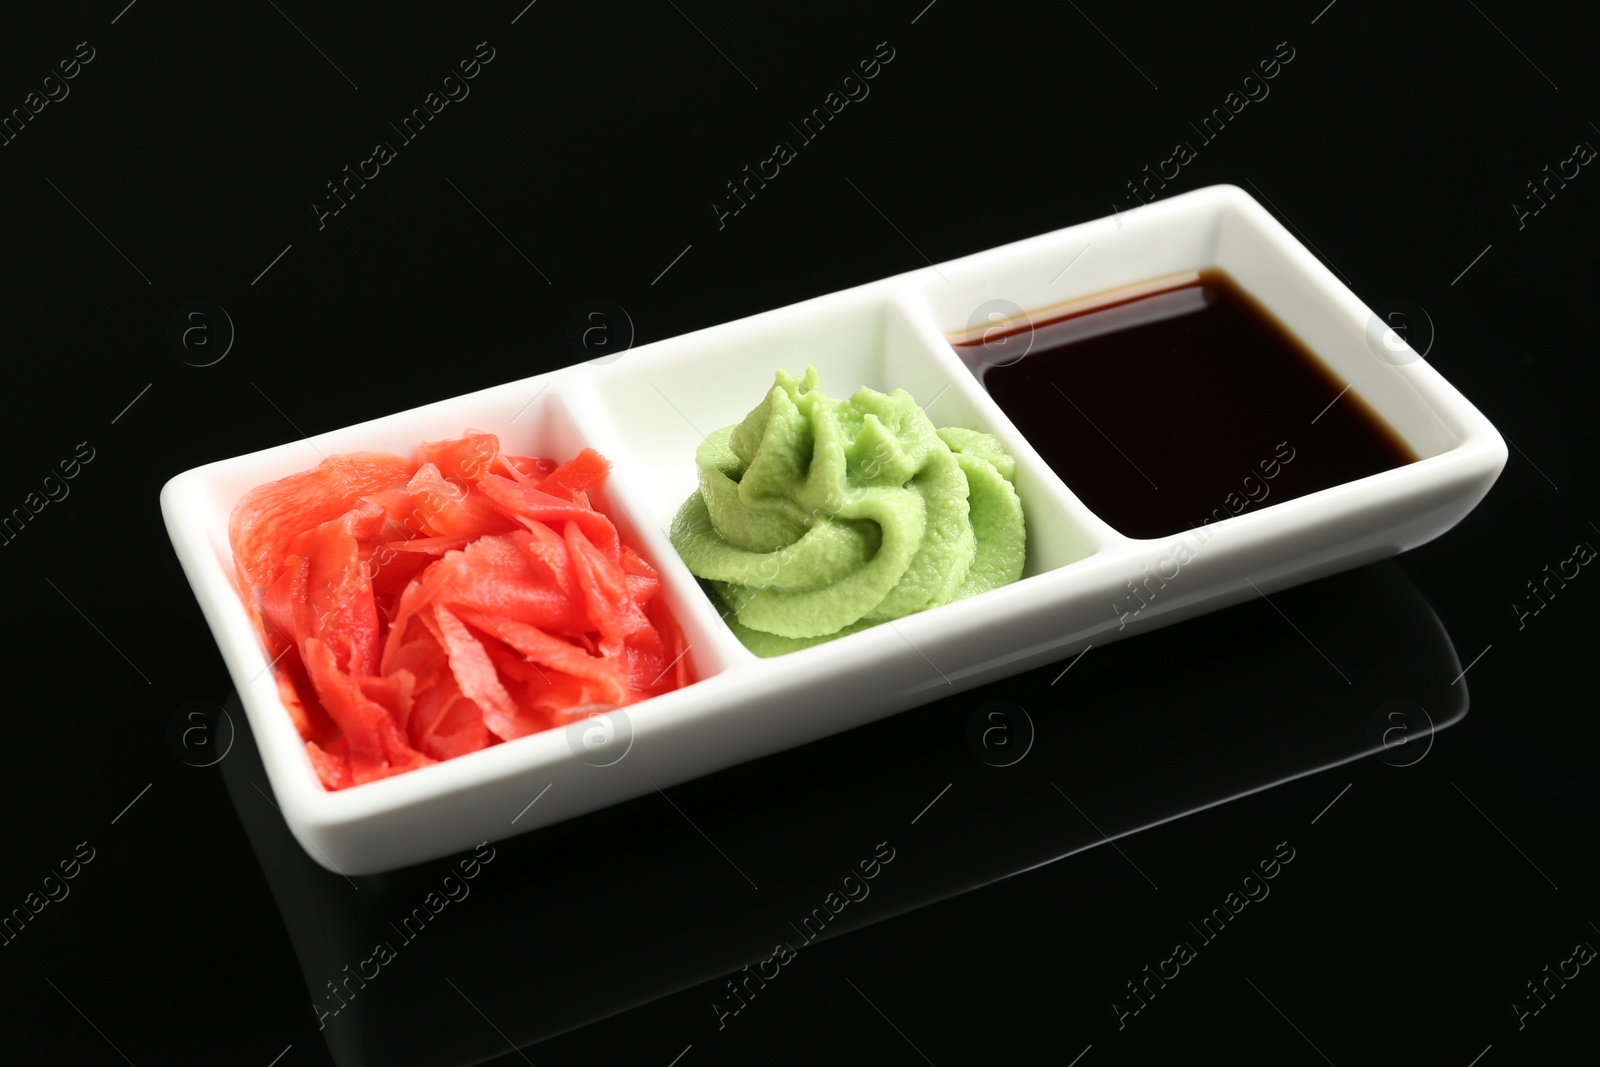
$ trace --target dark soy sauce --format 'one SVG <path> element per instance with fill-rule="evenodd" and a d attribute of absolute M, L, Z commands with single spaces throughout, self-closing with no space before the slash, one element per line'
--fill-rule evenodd
<path fill-rule="evenodd" d="M 990 394 L 1065 483 L 1107 523 L 1132 538 L 1164 537 L 1412 462 L 1418 458 L 1382 420 L 1280 323 L 1221 270 L 1210 269 L 1175 278 L 1171 287 L 1148 289 L 1051 319 L 954 345 Z"/>

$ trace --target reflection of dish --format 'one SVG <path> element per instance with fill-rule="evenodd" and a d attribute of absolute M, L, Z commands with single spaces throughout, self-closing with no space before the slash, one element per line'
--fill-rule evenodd
<path fill-rule="evenodd" d="M 1450 529 L 1484 496 L 1505 461 L 1505 445 L 1486 420 L 1424 361 L 1398 366 L 1374 357 L 1363 338 L 1370 312 L 1258 204 L 1237 188 L 1217 187 L 1155 203 L 1120 215 L 629 351 L 614 364 L 571 367 L 187 472 L 167 483 L 162 500 L 169 533 L 240 691 L 278 802 L 297 835 L 319 861 L 351 875 L 389 869 L 560 820 L 842 730 L 1126 636 L 1408 549 Z M 419 440 L 456 435 L 464 425 L 496 433 L 512 448 L 561 459 L 593 446 L 615 464 L 606 503 L 621 532 L 659 565 L 670 606 L 686 631 L 700 683 L 629 708 L 627 757 L 599 769 L 580 759 L 556 730 L 333 795 L 319 788 L 227 575 L 227 517 L 233 501 L 257 484 L 312 466 L 324 454 L 362 450 L 407 451 Z M 1200 537 L 1142 541 L 1121 535 L 1075 497 L 989 399 L 945 339 L 988 299 L 1035 308 L 1210 264 L 1224 268 L 1303 340 L 1403 438 L 1420 461 L 1217 522 Z M 663 531 L 694 484 L 694 449 L 707 429 L 736 422 L 778 367 L 811 364 L 838 390 L 906 388 L 943 424 L 993 432 L 1019 464 L 1016 484 L 1029 520 L 1028 557 L 1022 581 L 775 660 L 757 660 L 740 646 L 672 552 Z M 1069 272 L 1060 271 L 1088 242 L 1096 247 Z"/>
<path fill-rule="evenodd" d="M 1238 819 L 1274 826 L 1296 813 L 1300 825 L 1324 812 L 1316 830 L 1335 829 L 1353 798 L 1324 810 L 1353 781 L 1355 795 L 1393 782 L 1381 742 L 1367 733 L 1372 713 L 1393 698 L 1414 701 L 1443 730 L 1467 713 L 1467 690 L 1448 633 L 1396 564 L 1380 563 L 1232 609 L 1128 643 L 1093 649 L 1063 678 L 1069 659 L 670 789 L 603 810 L 500 845 L 469 902 L 440 914 L 441 937 L 422 937 L 404 953 L 428 953 L 363 990 L 324 1032 L 341 1062 L 470 1062 L 505 1053 L 502 1035 L 487 1027 L 406 1027 L 437 1005 L 442 974 L 473 975 L 472 1000 L 520 1047 L 698 984 L 721 996 L 723 978 L 770 956 L 778 939 L 805 950 L 793 928 L 875 843 L 886 838 L 897 857 L 864 900 L 849 902 L 816 936 L 817 943 L 1064 860 L 1057 886 L 1110 877 L 1145 887 L 1110 840 L 1171 892 L 1145 856 L 1163 847 L 1120 838 L 1270 788 L 1271 811 L 1246 801 Z M 284 919 L 313 1003 L 330 1005 L 326 982 L 394 936 L 388 925 L 427 895 L 459 861 L 441 860 L 350 884 L 310 860 L 256 789 L 262 766 L 247 728 L 221 774 Z M 997 769 L 966 748 L 973 712 L 994 699 L 1026 710 L 1037 731 L 1025 760 Z M 550 923 L 576 900 L 604 922 Z M 561 967 L 532 967 L 507 945 L 533 945 Z M 1307 640 L 1353 678 L 1344 686 Z"/>

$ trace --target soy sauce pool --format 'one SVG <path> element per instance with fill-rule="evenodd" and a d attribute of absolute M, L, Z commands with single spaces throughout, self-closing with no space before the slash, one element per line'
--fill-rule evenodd
<path fill-rule="evenodd" d="M 1063 481 L 1108 524 L 1132 538 L 1164 537 L 1413 462 L 1419 457 L 1358 396 L 1330 373 L 1306 346 L 1221 270 L 1211 269 L 1176 277 L 1170 286 L 1144 286 L 1130 296 L 954 346 L 985 388 Z"/>

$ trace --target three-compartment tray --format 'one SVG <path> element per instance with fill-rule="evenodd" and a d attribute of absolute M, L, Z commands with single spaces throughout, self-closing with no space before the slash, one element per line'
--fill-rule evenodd
<path fill-rule="evenodd" d="M 505 838 L 830 734 L 1108 642 L 1412 548 L 1450 529 L 1485 496 L 1506 461 L 1506 445 L 1486 419 L 1429 365 L 1387 335 L 1388 349 L 1372 345 L 1373 313 L 1242 189 L 1220 185 L 931 267 L 634 349 L 615 362 L 574 366 L 184 472 L 164 486 L 161 505 L 173 544 L 239 691 L 280 809 L 299 841 L 321 865 L 351 876 L 391 869 Z M 380 450 L 412 455 L 420 442 L 458 436 L 468 428 L 496 433 L 509 453 L 567 459 L 589 446 L 611 460 L 614 471 L 596 502 L 662 577 L 665 596 L 688 640 L 694 684 L 611 713 L 343 791 L 323 789 L 279 695 L 268 659 L 231 581 L 228 514 L 246 491 L 341 452 Z M 1123 535 L 1082 503 L 999 408 L 953 346 L 976 310 L 997 299 L 1036 312 L 1154 278 L 1209 268 L 1225 270 L 1402 439 L 1416 461 L 1209 524 L 1205 534 L 1141 540 Z M 763 660 L 743 648 L 676 554 L 665 534 L 675 511 L 696 487 L 695 450 L 707 432 L 739 421 L 769 389 L 776 369 L 800 372 L 814 364 L 829 395 L 846 397 L 858 387 L 911 392 L 937 426 L 958 425 L 993 433 L 1015 459 L 1028 536 L 1025 574 L 1014 584 L 800 651 Z M 1182 543 L 1182 566 L 1134 616 L 1116 606 L 1155 568 L 1169 572 Z"/>

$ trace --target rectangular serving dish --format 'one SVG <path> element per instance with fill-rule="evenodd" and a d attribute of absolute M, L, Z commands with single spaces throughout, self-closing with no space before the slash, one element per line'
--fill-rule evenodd
<path fill-rule="evenodd" d="M 1414 352 L 1378 353 L 1370 341 L 1373 313 L 1247 193 L 1219 185 L 934 266 L 634 349 L 615 362 L 574 366 L 187 471 L 163 487 L 162 508 L 171 539 L 240 694 L 279 806 L 297 839 L 321 865 L 347 875 L 376 873 L 498 840 L 815 739 L 1120 638 L 1410 549 L 1447 531 L 1484 497 L 1505 463 L 1507 447 L 1487 419 Z M 614 468 L 600 503 L 626 539 L 660 570 L 668 603 L 685 631 L 697 683 L 610 714 L 335 793 L 322 789 L 278 692 L 267 658 L 230 580 L 229 513 L 244 492 L 341 452 L 376 449 L 412 455 L 420 442 L 458 436 L 469 427 L 498 434 L 508 452 L 566 460 L 587 445 L 609 458 Z M 1142 540 L 1121 535 L 1082 503 L 999 409 L 953 348 L 976 308 L 997 299 L 1043 314 L 1062 303 L 1156 277 L 1220 267 L 1270 311 L 1402 438 L 1419 459 L 1409 464 L 1215 522 L 1205 536 Z M 828 395 L 846 396 L 860 386 L 910 391 L 938 426 L 959 425 L 995 434 L 1019 464 L 1015 483 L 1029 524 L 1025 575 L 1011 585 L 788 655 L 760 659 L 741 646 L 674 551 L 665 533 L 677 508 L 696 487 L 694 451 L 707 432 L 739 421 L 770 387 L 775 370 L 801 371 L 815 364 Z M 1131 582 L 1172 561 L 1179 542 L 1188 544 L 1180 570 L 1134 618 L 1119 610 Z"/>

